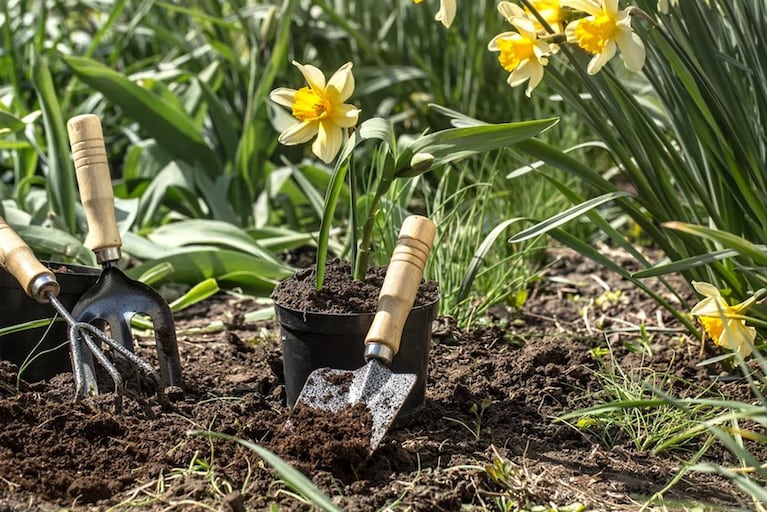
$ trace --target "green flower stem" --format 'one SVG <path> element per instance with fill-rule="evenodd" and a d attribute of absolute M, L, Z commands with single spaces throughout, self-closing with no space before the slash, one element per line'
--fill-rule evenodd
<path fill-rule="evenodd" d="M 367 218 L 363 230 L 356 259 L 353 264 L 353 279 L 360 280 L 364 279 L 366 273 L 371 252 L 370 247 L 377 209 L 381 199 L 388 189 L 392 181 L 382 179 L 379 183 L 369 208 Z"/>
<path fill-rule="evenodd" d="M 358 198 L 357 189 L 357 178 L 354 163 L 354 156 L 352 152 L 349 157 L 348 164 L 349 187 L 350 193 L 350 244 L 351 250 L 350 259 L 352 263 L 352 276 L 356 275 L 355 271 L 358 257 L 358 237 L 357 237 L 359 222 L 359 218 L 357 210 L 357 202 Z M 350 128 L 348 131 L 348 137 L 352 136 Z"/>

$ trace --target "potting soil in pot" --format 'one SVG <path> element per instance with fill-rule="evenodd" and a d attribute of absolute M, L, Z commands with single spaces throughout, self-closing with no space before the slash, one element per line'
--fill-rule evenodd
<path fill-rule="evenodd" d="M 316 273 L 314 267 L 300 271 L 291 278 L 279 284 L 272 294 L 273 300 L 284 307 L 298 311 L 307 311 L 336 314 L 351 313 L 375 313 L 378 302 L 378 296 L 387 270 L 387 266 L 370 266 L 363 281 L 353 281 L 349 262 L 335 258 L 328 260 L 325 269 L 325 276 L 322 289 L 316 291 L 315 282 Z M 420 287 L 413 306 L 417 307 L 432 303 L 439 299 L 439 291 L 437 283 L 433 281 L 424 281 Z"/>

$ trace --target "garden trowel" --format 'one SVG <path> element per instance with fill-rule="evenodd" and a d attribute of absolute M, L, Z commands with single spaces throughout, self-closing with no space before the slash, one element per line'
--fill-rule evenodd
<path fill-rule="evenodd" d="M 390 369 L 391 362 L 398 351 L 405 322 L 413 306 L 436 230 L 432 221 L 422 216 L 410 216 L 404 220 L 379 296 L 377 310 L 365 340 L 365 366 L 354 371 L 325 368 L 317 369 L 310 374 L 296 402 L 296 406 L 306 406 L 323 411 L 338 413 L 359 404 L 366 406 L 372 418 L 370 452 L 376 449 L 407 398 L 416 381 L 416 374 L 393 374 Z"/>

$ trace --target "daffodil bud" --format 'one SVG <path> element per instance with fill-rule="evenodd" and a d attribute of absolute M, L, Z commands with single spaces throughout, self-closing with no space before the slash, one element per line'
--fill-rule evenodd
<path fill-rule="evenodd" d="M 410 166 L 415 173 L 420 174 L 427 172 L 431 167 L 434 161 L 434 156 L 429 153 L 416 153 L 412 158 L 410 162 Z"/>
<path fill-rule="evenodd" d="M 262 42 L 270 42 L 275 36 L 277 24 L 277 6 L 271 5 L 267 10 L 261 23 L 259 34 Z"/>

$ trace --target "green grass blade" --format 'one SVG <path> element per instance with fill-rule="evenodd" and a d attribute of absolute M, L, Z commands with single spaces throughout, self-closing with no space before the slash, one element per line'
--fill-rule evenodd
<path fill-rule="evenodd" d="M 193 431 L 188 434 L 236 442 L 254 452 L 271 466 L 288 486 L 307 500 L 316 507 L 327 512 L 341 512 L 341 509 L 334 504 L 329 497 L 324 494 L 304 475 L 268 449 L 247 440 L 224 434 L 207 431 Z"/>
<path fill-rule="evenodd" d="M 455 302 L 459 303 L 467 297 L 476 276 L 488 252 L 503 232 L 511 226 L 518 222 L 532 219 L 524 217 L 517 217 L 508 219 L 495 226 L 482 242 L 474 254 L 461 283 Z"/>
<path fill-rule="evenodd" d="M 52 318 L 48 318 L 44 319 L 41 319 L 29 321 L 0 328 L 0 337 L 32 329 L 36 329 L 38 328 L 45 327 L 51 324 L 53 320 Z"/>

